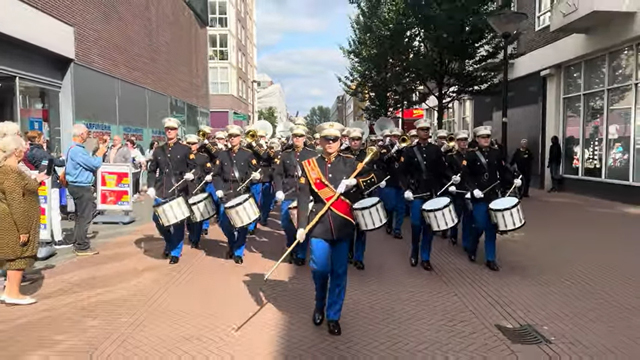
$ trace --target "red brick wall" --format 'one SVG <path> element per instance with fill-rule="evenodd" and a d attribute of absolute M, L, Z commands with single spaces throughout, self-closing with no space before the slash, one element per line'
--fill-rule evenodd
<path fill-rule="evenodd" d="M 183 0 L 22 0 L 26 3 L 75 27 L 76 45 L 76 62 L 99 70 L 116 77 L 180 99 L 205 108 L 209 108 L 208 86 L 207 41 L 206 28 L 200 27 L 194 15 Z"/>

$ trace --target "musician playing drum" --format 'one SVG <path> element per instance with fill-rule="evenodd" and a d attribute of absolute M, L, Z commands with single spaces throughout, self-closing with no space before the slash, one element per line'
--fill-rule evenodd
<path fill-rule="evenodd" d="M 215 187 L 217 189 L 216 194 L 220 200 L 219 218 L 220 226 L 228 241 L 228 250 L 227 257 L 234 260 L 235 264 L 242 264 L 248 230 L 247 226 L 235 229 L 224 211 L 224 203 L 240 195 L 250 191 L 248 185 L 239 191 L 238 188 L 246 181 L 250 179 L 256 181 L 260 181 L 260 175 L 257 171 L 259 167 L 257 162 L 251 151 L 240 146 L 242 132 L 242 128 L 236 125 L 228 125 L 226 131 L 228 138 L 229 149 L 220 152 L 216 161 L 213 174 Z"/>
<path fill-rule="evenodd" d="M 467 189 L 465 183 L 449 186 L 449 191 L 453 200 L 457 215 L 462 224 L 462 243 L 466 252 L 469 247 L 470 241 L 472 235 L 473 221 L 472 213 L 465 201 L 465 193 Z M 450 175 L 461 174 L 463 165 L 468 149 L 469 132 L 466 130 L 461 130 L 455 133 L 455 147 L 452 152 L 445 157 Z M 449 231 L 450 240 L 453 245 L 457 244 L 458 238 L 458 225 L 452 228 Z"/>
<path fill-rule="evenodd" d="M 299 179 L 300 189 L 298 196 L 298 230 L 296 234 L 297 241 L 304 241 L 307 235 L 305 228 L 314 215 L 337 193 L 342 195 L 319 220 L 309 233 L 310 251 L 310 265 L 315 286 L 315 307 L 313 315 L 313 323 L 317 326 L 322 324 L 326 315 L 329 333 L 333 335 L 341 335 L 341 328 L 339 322 L 346 290 L 349 243 L 355 232 L 355 222 L 351 204 L 358 200 L 361 196 L 357 190 L 370 188 L 376 185 L 376 178 L 371 174 L 351 179 L 347 178 L 356 171 L 357 163 L 353 156 L 338 154 L 341 145 L 340 138 L 344 128 L 340 123 L 328 122 L 319 125 L 316 130 L 320 135 L 320 143 L 323 148 L 322 155 L 302 162 L 303 174 Z M 310 215 L 308 209 L 310 195 L 314 200 L 314 205 Z"/>
<path fill-rule="evenodd" d="M 219 146 L 214 139 L 213 129 L 208 126 L 204 125 L 199 127 L 199 140 L 202 140 L 198 151 L 208 157 L 208 161 L 210 164 L 214 164 L 217 157 L 217 153 L 225 147 Z M 212 198 L 217 205 L 218 201 L 216 194 L 215 188 L 211 182 L 206 185 L 205 189 L 207 193 L 211 194 Z M 204 220 L 202 228 L 202 234 L 207 235 L 209 227 L 209 220 Z M 193 246 L 193 242 L 191 245 Z"/>
<path fill-rule="evenodd" d="M 202 182 L 211 183 L 213 180 L 212 172 L 214 171 L 209 157 L 203 153 L 198 151 L 201 145 L 198 136 L 193 134 L 185 135 L 185 142 L 191 149 L 190 160 L 195 161 L 197 167 L 194 173 L 195 179 L 188 184 L 189 194 L 192 196 L 203 192 L 206 187 L 202 186 L 198 189 L 197 188 Z M 187 226 L 189 233 L 189 240 L 191 244 L 191 248 L 199 249 L 199 245 L 203 229 L 203 222 L 196 222 L 188 221 Z"/>
<path fill-rule="evenodd" d="M 174 118 L 165 118 L 163 122 L 167 142 L 154 150 L 151 159 L 148 164 L 148 187 L 147 194 L 153 199 L 155 205 L 176 196 L 188 196 L 188 188 L 186 183 L 196 177 L 190 172 L 196 168 L 196 162 L 190 158 L 191 149 L 179 141 L 178 132 L 180 121 Z M 169 227 L 164 227 L 155 213 L 153 219 L 159 232 L 165 241 L 164 257 L 170 257 L 170 264 L 178 264 L 182 251 L 186 223 L 182 221 Z M 169 191 L 183 179 L 186 180 L 171 192 Z"/>
<path fill-rule="evenodd" d="M 483 232 L 485 237 L 485 248 L 486 266 L 493 271 L 499 271 L 499 267 L 496 261 L 496 227 L 491 221 L 488 206 L 491 201 L 499 197 L 500 187 L 495 184 L 500 181 L 501 188 L 505 188 L 512 183 L 512 174 L 503 159 L 501 151 L 496 147 L 491 146 L 491 126 L 481 126 L 474 129 L 474 134 L 478 144 L 478 149 L 467 153 L 466 160 L 463 164 L 463 177 L 472 193 L 473 213 L 475 232 L 467 252 L 470 261 L 475 262 L 478 242 Z M 517 187 L 521 186 L 521 181 L 517 178 L 513 183 Z"/>
<path fill-rule="evenodd" d="M 281 223 L 286 236 L 286 246 L 289 247 L 294 243 L 296 234 L 296 228 L 293 222 L 289 211 L 289 207 L 298 196 L 299 179 L 302 174 L 302 169 L 300 162 L 319 156 L 316 152 L 304 146 L 306 135 L 306 128 L 299 126 L 295 126 L 291 133 L 293 148 L 283 151 L 279 159 L 276 160 L 276 166 L 274 172 L 274 184 L 276 191 L 275 197 L 277 201 L 281 203 Z M 289 261 L 299 266 L 305 265 L 308 243 L 305 242 L 297 245 L 291 253 Z"/>
<path fill-rule="evenodd" d="M 417 266 L 420 254 L 421 266 L 428 271 L 432 271 L 432 266 L 430 262 L 431 245 L 433 237 L 433 231 L 426 222 L 422 214 L 422 206 L 428 200 L 435 197 L 438 191 L 447 183 L 446 176 L 446 166 L 441 148 L 429 142 L 430 125 L 424 120 L 420 120 L 415 123 L 419 138 L 417 144 L 406 148 L 401 159 L 400 159 L 405 191 L 404 198 L 411 203 L 410 208 L 410 214 L 412 234 L 412 246 L 409 264 L 413 267 Z M 461 180 L 457 178 L 457 183 Z"/>

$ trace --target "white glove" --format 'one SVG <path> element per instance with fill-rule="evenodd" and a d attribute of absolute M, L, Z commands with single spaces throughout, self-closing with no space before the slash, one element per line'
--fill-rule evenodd
<path fill-rule="evenodd" d="M 450 186 L 448 189 L 449 192 L 453 194 L 456 193 L 457 190 L 455 186 Z"/>
<path fill-rule="evenodd" d="M 156 197 L 156 192 L 154 188 L 148 188 L 146 194 L 147 192 L 147 194 L 151 199 L 155 199 Z"/>
<path fill-rule="evenodd" d="M 473 189 L 473 196 L 477 199 L 483 198 L 484 196 L 484 195 L 479 189 L 475 189 L 474 191 Z"/>
<path fill-rule="evenodd" d="M 212 174 L 208 174 L 207 176 L 206 174 L 205 181 L 210 183 L 211 182 L 213 181 L 213 177 Z"/>
<path fill-rule="evenodd" d="M 259 144 L 263 147 L 266 147 L 266 142 L 264 140 L 260 140 Z"/>
<path fill-rule="evenodd" d="M 405 200 L 409 201 L 413 201 L 414 199 L 413 193 L 409 190 L 407 190 L 406 192 L 405 190 L 404 196 Z"/>
<path fill-rule="evenodd" d="M 188 181 L 191 181 L 196 177 L 192 174 L 194 173 L 186 173 L 183 178 Z"/>
<path fill-rule="evenodd" d="M 522 180 L 520 179 L 516 179 L 514 180 L 514 184 L 516 187 L 520 187 L 522 184 Z"/>
<path fill-rule="evenodd" d="M 459 184 L 461 180 L 461 177 L 458 175 L 454 175 L 451 180 L 453 184 Z"/>
<path fill-rule="evenodd" d="M 253 172 L 251 175 L 251 179 L 254 180 L 260 180 L 260 173 L 258 172 Z"/>
<path fill-rule="evenodd" d="M 297 240 L 300 242 L 304 242 L 305 239 L 307 234 L 305 229 L 301 228 L 297 230 L 296 236 L 296 240 Z"/>
<path fill-rule="evenodd" d="M 467 192 L 465 196 L 465 199 L 471 199 L 471 192 Z"/>
<path fill-rule="evenodd" d="M 342 194 L 348 190 L 352 188 L 357 184 L 357 180 L 352 178 L 350 179 L 346 179 L 342 180 L 338 187 L 336 191 L 340 194 Z"/>
<path fill-rule="evenodd" d="M 284 200 L 285 196 L 283 192 L 284 191 L 277 191 L 275 195 L 275 197 L 276 201 L 280 202 Z"/>
<path fill-rule="evenodd" d="M 224 150 L 225 148 L 223 144 L 219 143 L 217 143 L 217 147 L 221 150 Z"/>
<path fill-rule="evenodd" d="M 391 151 L 392 152 L 393 152 L 397 151 L 399 147 L 398 148 L 398 144 L 396 144 Z"/>
<path fill-rule="evenodd" d="M 203 142 L 205 144 L 209 144 L 209 142 L 206 138 Z"/>
<path fill-rule="evenodd" d="M 341 150 L 345 149 L 351 145 L 347 142 L 346 142 L 342 144 L 341 149 Z"/>
<path fill-rule="evenodd" d="M 381 189 L 386 187 L 386 181 L 383 181 L 379 183 L 379 188 L 381 188 Z"/>
<path fill-rule="evenodd" d="M 217 190 L 216 192 L 216 196 L 219 198 L 223 198 L 224 196 L 224 192 L 221 190 Z"/>

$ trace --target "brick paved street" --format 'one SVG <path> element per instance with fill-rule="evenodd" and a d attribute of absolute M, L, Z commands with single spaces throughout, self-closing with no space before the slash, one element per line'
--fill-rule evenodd
<path fill-rule="evenodd" d="M 186 247 L 182 261 L 175 267 L 160 259 L 163 245 L 150 223 L 99 246 L 101 254 L 93 258 L 73 259 L 43 271 L 44 280 L 25 288 L 41 301 L 33 307 L 0 307 L 0 357 L 7 359 L 26 357 L 103 358 L 269 358 L 385 357 L 518 358 L 532 359 L 581 357 L 596 358 L 635 358 L 640 352 L 640 278 L 637 259 L 640 247 L 636 230 L 640 217 L 638 208 L 572 195 L 534 193 L 524 206 L 528 224 L 520 232 L 499 238 L 498 256 L 503 271 L 493 274 L 481 264 L 469 263 L 459 247 L 453 247 L 440 238 L 435 239 L 432 260 L 435 270 L 432 274 L 409 266 L 409 223 L 405 222 L 405 240 L 392 239 L 382 231 L 369 235 L 365 272 L 350 268 L 348 292 L 342 319 L 343 337 L 331 337 L 324 326 L 317 328 L 312 325 L 313 293 L 309 269 L 283 264 L 263 288 L 261 278 L 283 251 L 283 234 L 266 228 L 250 239 L 244 266 L 222 259 L 225 249 L 222 233 L 213 228 L 201 252 Z M 493 325 L 534 324 L 553 344 L 540 346 L 512 345 Z M 234 330 L 266 301 L 270 302 L 237 334 Z M 278 230 L 279 224 L 273 219 L 270 226 Z"/>

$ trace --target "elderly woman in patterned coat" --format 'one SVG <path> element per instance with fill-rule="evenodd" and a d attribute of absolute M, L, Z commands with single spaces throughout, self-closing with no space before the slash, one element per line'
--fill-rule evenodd
<path fill-rule="evenodd" d="M 19 168 L 19 164 L 25 153 L 26 145 L 23 139 L 17 135 L 8 135 L 0 138 L 0 225 L 0 260 L 7 272 L 7 278 L 4 294 L 0 297 L 0 301 L 8 305 L 29 305 L 35 303 L 35 299 L 20 294 L 20 286 L 24 270 L 34 264 L 37 252 L 39 231 L 40 205 L 37 192 L 41 181 L 48 177 L 42 172 L 33 179 Z"/>

